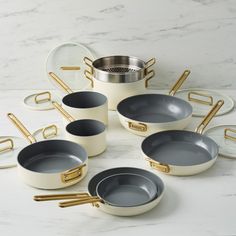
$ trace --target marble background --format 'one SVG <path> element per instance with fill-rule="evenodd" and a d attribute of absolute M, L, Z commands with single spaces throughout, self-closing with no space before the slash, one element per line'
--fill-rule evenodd
<path fill-rule="evenodd" d="M 173 82 L 185 68 L 189 68 L 193 71 L 191 79 L 186 83 L 186 87 L 197 87 L 223 89 L 236 89 L 236 52 L 235 47 L 236 25 L 236 0 L 148 0 L 142 1 L 128 0 L 107 0 L 93 1 L 69 0 L 65 1 L 53 0 L 48 1 L 36 0 L 30 0 L 12 1 L 0 0 L 0 89 L 47 89 L 51 86 L 45 73 L 45 60 L 48 53 L 54 46 L 66 41 L 73 41 L 83 43 L 94 51 L 99 56 L 118 54 L 134 55 L 146 60 L 154 56 L 159 60 L 156 66 L 158 74 L 152 85 L 161 89 L 168 87 L 171 81 Z"/>

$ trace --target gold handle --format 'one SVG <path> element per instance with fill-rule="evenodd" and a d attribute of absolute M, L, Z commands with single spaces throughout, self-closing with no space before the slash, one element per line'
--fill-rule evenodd
<path fill-rule="evenodd" d="M 147 130 L 147 125 L 143 123 L 140 123 L 128 122 L 128 127 L 133 130 L 142 132 L 146 132 Z"/>
<path fill-rule="evenodd" d="M 0 143 L 0 144 L 4 144 L 5 143 L 6 144 L 7 142 L 8 145 L 0 149 L 0 153 L 6 152 L 11 150 L 15 147 L 14 146 L 13 140 L 8 138 L 8 139 L 1 140 Z"/>
<path fill-rule="evenodd" d="M 79 179 L 82 175 L 83 173 L 83 169 L 86 165 L 87 164 L 83 164 L 83 165 L 76 167 L 72 169 L 66 171 L 61 174 L 61 180 L 63 183 L 67 183 L 72 182 Z"/>
<path fill-rule="evenodd" d="M 93 88 L 94 87 L 94 83 L 92 78 L 92 74 L 87 70 L 86 71 L 85 69 L 84 74 L 87 80 L 88 79 L 91 83 L 91 87 Z"/>
<path fill-rule="evenodd" d="M 145 69 L 147 73 L 148 71 L 148 69 L 156 63 L 156 59 L 155 58 L 151 58 L 150 60 L 145 63 Z"/>
<path fill-rule="evenodd" d="M 87 197 L 89 198 L 79 200 L 75 200 L 62 202 L 59 202 L 59 206 L 63 208 L 68 207 L 79 205 L 87 204 L 92 203 L 92 204 L 100 202 L 102 202 L 102 200 L 98 197 Z"/>
<path fill-rule="evenodd" d="M 90 68 L 90 73 L 93 74 L 93 68 L 92 64 L 93 62 L 90 58 L 86 57 L 84 57 L 84 59 L 83 59 L 85 64 Z"/>
<path fill-rule="evenodd" d="M 54 101 L 52 103 L 53 105 L 56 109 L 57 110 L 70 122 L 76 121 L 75 120 L 66 110 L 61 107 L 61 105 L 58 105 L 60 104 Z"/>
<path fill-rule="evenodd" d="M 193 91 L 192 91 L 188 93 L 188 101 L 190 101 L 206 105 L 212 106 L 213 104 L 213 97 L 209 95 L 206 94 Z M 204 100 L 197 98 L 196 98 L 191 95 L 195 95 L 200 96 L 204 98 L 206 98 L 209 100 Z"/>
<path fill-rule="evenodd" d="M 236 130 L 231 128 L 226 128 L 224 131 L 224 138 L 227 139 L 234 141 L 236 141 L 236 137 L 234 137 L 228 134 L 229 132 L 236 133 Z"/>
<path fill-rule="evenodd" d="M 155 76 L 155 72 L 156 71 L 152 70 L 148 72 L 147 77 L 145 81 L 145 88 L 149 87 L 148 86 L 149 80 L 150 80 Z"/>
<path fill-rule="evenodd" d="M 10 113 L 7 114 L 7 115 L 12 122 L 17 128 L 19 130 L 20 130 L 23 135 L 28 139 L 30 143 L 35 143 L 36 141 L 36 140 L 33 136 L 20 121 L 14 114 Z"/>
<path fill-rule="evenodd" d="M 185 70 L 183 73 L 173 86 L 170 90 L 169 93 L 169 95 L 174 96 L 175 94 L 182 85 L 189 75 L 190 74 L 190 70 Z"/>
<path fill-rule="evenodd" d="M 63 70 L 67 71 L 70 70 L 68 71 L 74 70 L 78 70 L 82 69 L 78 66 L 61 66 L 60 69 Z"/>
<path fill-rule="evenodd" d="M 39 93 L 35 95 L 34 99 L 36 104 L 37 104 L 49 101 L 51 100 L 51 93 L 47 91 L 45 92 Z M 43 97 L 45 94 L 46 96 L 47 97 Z M 43 98 L 41 98 L 42 96 Z"/>
<path fill-rule="evenodd" d="M 63 81 L 54 73 L 53 72 L 49 72 L 49 76 L 56 82 L 61 86 L 61 88 L 65 90 L 68 94 L 73 93 L 73 92 L 69 86 Z"/>
<path fill-rule="evenodd" d="M 43 201 L 58 200 L 75 199 L 79 198 L 83 199 L 84 198 L 88 198 L 89 194 L 87 193 L 75 193 L 71 194 L 59 194 L 43 195 L 37 195 L 32 198 L 36 201 Z"/>
<path fill-rule="evenodd" d="M 58 132 L 58 130 L 57 126 L 53 124 L 53 125 L 48 126 L 44 128 L 43 127 L 42 134 L 44 139 L 46 139 L 51 138 L 57 136 Z"/>
<path fill-rule="evenodd" d="M 200 134 L 202 134 L 204 130 L 207 126 L 209 123 L 213 118 L 221 107 L 223 106 L 224 102 L 223 100 L 220 100 L 216 102 L 216 103 L 206 116 L 204 118 L 200 124 L 198 126 L 195 131 L 196 132 Z"/>
<path fill-rule="evenodd" d="M 155 169 L 165 173 L 169 173 L 170 171 L 170 167 L 166 164 L 162 164 L 149 158 L 146 158 L 146 159 L 149 163 L 151 167 Z"/>

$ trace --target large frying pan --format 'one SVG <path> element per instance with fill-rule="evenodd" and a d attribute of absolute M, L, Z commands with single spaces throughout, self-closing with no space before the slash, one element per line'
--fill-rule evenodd
<path fill-rule="evenodd" d="M 143 94 L 130 97 L 123 100 L 118 104 L 117 109 L 120 121 L 123 126 L 129 131 L 135 134 L 143 136 L 147 136 L 156 132 L 165 130 L 180 129 L 184 129 L 189 123 L 191 119 L 192 115 L 192 106 L 187 102 L 181 99 L 175 97 L 173 96 L 190 74 L 190 70 L 185 70 L 184 72 L 169 92 L 169 95 L 155 94 Z"/>
<path fill-rule="evenodd" d="M 88 158 L 85 149 L 80 145 L 70 141 L 60 140 L 50 140 L 38 142 L 36 144 L 36 140 L 20 121 L 11 113 L 8 113 L 8 116 L 13 123 L 31 143 L 30 145 L 22 149 L 18 155 L 17 161 L 18 165 L 18 171 L 20 176 L 25 183 L 34 187 L 44 189 L 54 189 L 63 188 L 75 184 L 80 181 L 86 176 L 88 168 Z"/>
<path fill-rule="evenodd" d="M 65 207 L 84 204 L 91 203 L 93 204 L 93 206 L 109 214 L 121 216 L 129 216 L 138 215 L 146 212 L 150 210 L 156 206 L 160 201 L 163 195 L 164 191 L 164 184 L 160 178 L 156 175 L 146 170 L 141 169 L 137 168 L 127 167 L 122 167 L 118 168 L 108 169 L 97 174 L 89 181 L 88 188 L 88 193 L 63 194 L 34 196 L 34 200 L 39 201 L 53 200 L 68 199 L 77 199 L 75 200 L 59 203 L 60 207 Z M 137 175 L 144 177 L 150 180 L 155 184 L 156 188 L 156 194 L 154 198 L 150 201 L 148 201 L 144 204 L 136 206 L 124 207 L 113 205 L 99 201 L 100 199 L 97 194 L 97 189 L 102 180 L 106 179 L 107 177 L 119 174 L 124 174 L 127 173 Z"/>
<path fill-rule="evenodd" d="M 153 134 L 146 138 L 144 140 L 141 146 L 144 157 L 148 160 L 151 166 L 152 167 L 158 170 L 171 175 L 183 176 L 188 175 L 193 175 L 201 172 L 206 170 L 212 166 L 215 162 L 217 158 L 218 154 L 218 146 L 215 141 L 208 137 L 202 134 L 207 125 L 211 121 L 214 116 L 224 103 L 224 100 L 219 100 L 213 107 L 206 117 L 203 120 L 196 129 L 196 132 L 177 130 L 165 131 Z"/>

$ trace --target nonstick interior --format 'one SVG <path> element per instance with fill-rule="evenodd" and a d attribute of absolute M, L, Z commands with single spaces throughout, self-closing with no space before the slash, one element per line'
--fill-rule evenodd
<path fill-rule="evenodd" d="M 62 100 L 62 102 L 66 105 L 70 107 L 79 108 L 91 108 L 100 106 L 106 103 L 107 99 L 105 95 L 96 92 L 90 91 L 79 91 L 81 92 L 76 92 L 66 95 Z"/>
<path fill-rule="evenodd" d="M 112 175 L 104 179 L 99 182 L 96 189 L 97 195 L 107 203 L 114 206 L 124 207 L 139 206 L 151 201 L 157 194 L 157 188 L 155 183 L 151 180 L 141 175 L 124 173 L 125 174 L 118 174 Z"/>
<path fill-rule="evenodd" d="M 20 165 L 27 169 L 35 172 L 44 173 L 55 173 L 60 172 L 79 166 L 87 160 L 87 156 L 86 152 L 83 147 L 78 144 L 69 141 L 61 140 L 48 140 L 32 144 L 28 146 L 21 151 L 18 156 L 18 161 Z"/>
<path fill-rule="evenodd" d="M 192 115 L 192 106 L 187 102 L 181 99 L 172 96 L 159 94 L 144 94 L 142 95 L 138 95 L 127 98 L 123 100 L 118 104 L 117 109 L 120 114 L 130 119 L 143 122 L 158 123 L 172 122 L 186 118 Z"/>
<path fill-rule="evenodd" d="M 209 161 L 213 159 L 217 156 L 218 152 L 218 146 L 214 141 L 207 137 L 203 135 L 196 133 L 188 131 L 184 131 L 167 131 L 156 133 L 148 137 L 143 141 L 142 146 L 142 150 L 146 156 L 161 163 L 179 166 L 190 166 L 195 165 L 202 164 Z"/>
<path fill-rule="evenodd" d="M 127 167 L 120 167 L 118 168 L 108 169 L 99 173 L 94 176 L 90 180 L 88 184 L 88 190 L 89 194 L 93 196 L 97 196 L 96 188 L 99 182 L 103 179 L 111 175 L 122 173 L 131 173 L 141 175 L 151 180 L 155 183 L 157 190 L 157 194 L 155 198 L 153 199 L 155 199 L 161 195 L 163 193 L 164 189 L 164 184 L 160 178 L 156 175 L 146 170 L 137 168 Z"/>

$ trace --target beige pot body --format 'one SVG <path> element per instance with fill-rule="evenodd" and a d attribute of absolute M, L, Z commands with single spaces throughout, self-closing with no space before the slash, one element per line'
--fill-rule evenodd
<path fill-rule="evenodd" d="M 130 119 L 129 119 L 118 113 L 119 119 L 121 124 L 129 131 L 134 134 L 142 136 L 146 136 L 145 137 L 155 133 L 158 132 L 169 130 L 182 130 L 186 127 L 187 127 L 191 120 L 192 116 L 192 115 L 189 116 L 184 119 L 172 122 L 162 123 L 154 123 L 138 122 L 134 120 Z"/>
<path fill-rule="evenodd" d="M 140 80 L 135 82 L 127 83 L 109 83 L 100 81 L 94 78 L 93 79 L 93 90 L 100 93 L 104 94 L 108 99 L 108 109 L 111 110 L 116 110 L 117 108 L 118 103 L 122 100 L 128 97 L 136 95 L 145 93 L 146 90 L 145 85 L 145 79 Z"/>
<path fill-rule="evenodd" d="M 105 104 L 96 107 L 88 108 L 76 108 L 68 106 L 63 103 L 62 106 L 71 116 L 77 120 L 82 119 L 92 119 L 100 121 L 106 125 L 108 125 L 108 102 L 107 100 Z"/>
<path fill-rule="evenodd" d="M 106 130 L 101 133 L 96 135 L 86 136 L 79 136 L 73 135 L 66 131 L 66 139 L 73 142 L 80 144 L 86 151 L 88 156 L 90 157 L 98 155 L 105 151 L 107 146 L 106 139 Z"/>
<path fill-rule="evenodd" d="M 18 173 L 21 179 L 27 184 L 33 187 L 41 189 L 58 189 L 67 187 L 75 184 L 81 181 L 86 175 L 88 171 L 88 159 L 82 164 L 86 165 L 81 168 L 81 175 L 77 178 L 73 180 L 69 181 L 65 183 L 62 179 L 62 175 L 66 172 L 56 173 L 42 173 L 31 171 L 23 167 L 18 163 Z"/>

